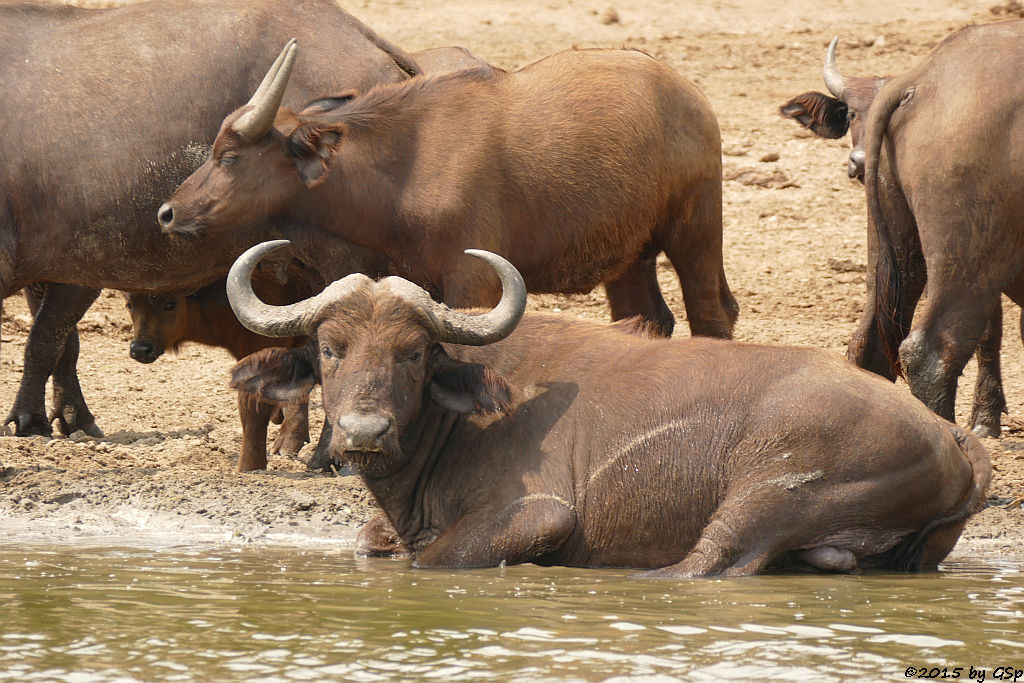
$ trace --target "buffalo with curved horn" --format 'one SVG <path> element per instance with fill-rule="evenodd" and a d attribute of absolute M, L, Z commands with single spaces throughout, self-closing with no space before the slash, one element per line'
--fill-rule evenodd
<path fill-rule="evenodd" d="M 584 293 L 603 283 L 615 320 L 641 314 L 660 334 L 671 335 L 675 321 L 663 298 L 656 277 L 655 258 L 664 251 L 679 275 L 691 333 L 730 338 L 739 309 L 727 283 L 722 260 L 721 157 L 719 127 L 708 102 L 693 84 L 642 52 L 630 50 L 574 50 L 558 53 L 510 74 L 467 56 L 448 53 L 434 63 L 441 74 L 411 80 L 407 86 L 383 86 L 364 92 L 326 93 L 299 111 L 276 106 L 274 94 L 284 87 L 295 48 L 290 45 L 284 62 L 268 76 L 267 94 L 226 117 L 209 160 L 180 186 L 157 213 L 166 233 L 211 236 L 230 234 L 268 218 L 322 226 L 324 232 L 387 255 L 400 274 L 451 306 L 486 306 L 498 299 L 497 281 L 484 267 L 460 258 L 467 247 L 483 247 L 507 257 L 518 268 L 531 292 Z"/>
<path fill-rule="evenodd" d="M 325 411 L 334 430 L 329 448 L 334 458 L 352 463 L 385 512 L 359 533 L 362 551 L 381 550 L 396 533 L 399 549 L 414 552 L 417 567 L 480 567 L 514 563 L 661 568 L 648 576 L 680 577 L 756 573 L 769 566 L 801 564 L 824 570 L 850 572 L 866 567 L 914 570 L 936 564 L 952 549 L 967 518 L 982 505 L 992 470 L 988 455 L 975 436 L 937 418 L 904 391 L 826 351 L 746 345 L 707 338 L 653 339 L 622 323 L 610 326 L 540 314 L 524 316 L 525 286 L 512 264 L 494 254 L 472 250 L 502 280 L 502 302 L 487 312 L 452 311 L 406 280 L 349 276 L 307 301 L 284 307 L 267 306 L 253 296 L 248 278 L 256 261 L 283 242 L 254 246 L 232 268 L 228 295 L 241 320 L 259 334 L 310 334 L 316 341 L 316 358 L 263 350 L 234 367 L 233 386 L 265 399 L 287 401 L 320 377 Z"/>
<path fill-rule="evenodd" d="M 74 370 L 79 350 L 76 323 L 104 287 L 149 294 L 196 289 L 224 277 L 234 257 L 256 241 L 281 235 L 279 226 L 249 223 L 243 231 L 211 240 L 180 239 L 161 233 L 153 223 L 154 213 L 167 195 L 203 161 L 225 111 L 244 104 L 272 58 L 292 36 L 301 35 L 311 54 L 291 71 L 289 91 L 296 104 L 322 92 L 403 80 L 418 73 L 414 60 L 330 0 L 282 3 L 278 0 L 161 0 L 108 9 L 83 9 L 56 3 L 5 3 L 0 8 L 0 83 L 4 84 L 0 115 L 4 122 L 0 140 L 0 300 L 33 283 L 51 283 L 29 293 L 34 322 L 25 349 L 25 369 L 15 403 L 5 420 L 19 436 L 51 433 L 54 419 L 62 433 L 101 433 L 85 401 Z M 310 238 L 311 226 L 291 223 L 288 230 L 298 253 L 327 281 L 352 271 L 367 254 L 319 232 Z M 280 104 L 280 90 L 266 85 L 258 99 L 269 103 L 249 119 L 252 132 L 266 125 L 266 113 Z M 54 377 L 52 411 L 44 406 L 47 378 Z"/>
<path fill-rule="evenodd" d="M 984 140 L 974 138 L 980 124 L 972 118 L 956 125 L 953 111 L 969 111 L 974 118 L 982 116 L 1006 117 L 1016 95 L 1014 87 L 996 88 L 992 85 L 1003 73 L 1016 74 L 1015 67 L 1008 64 L 990 76 L 985 70 L 1016 57 L 1022 22 L 1001 22 L 990 27 L 965 29 L 942 42 L 918 68 L 895 80 L 911 82 L 930 69 L 928 89 L 940 89 L 951 110 L 937 109 L 922 116 L 913 86 L 904 90 L 905 100 L 885 103 L 880 96 L 893 77 L 845 77 L 836 66 L 837 37 L 828 45 L 822 76 L 833 98 L 819 92 L 805 92 L 783 105 L 780 112 L 824 138 L 839 138 L 850 132 L 853 146 L 846 165 L 849 177 L 865 180 L 867 121 L 878 111 L 890 105 L 898 123 L 885 134 L 893 141 L 892 132 L 925 117 L 930 128 L 917 143 L 920 150 L 940 150 L 936 165 L 922 171 L 935 178 L 955 178 L 965 173 L 960 167 L 945 175 L 937 171 L 945 164 L 981 164 L 986 168 L 970 177 L 979 179 L 989 172 L 985 151 L 1002 124 L 994 120 Z M 878 302 L 894 289 L 887 283 L 877 286 L 878 232 L 875 216 L 868 215 L 867 299 L 861 321 L 850 342 L 847 355 L 851 362 L 891 379 L 896 379 L 896 348 L 910 328 L 915 306 L 928 282 L 927 271 L 917 216 L 919 208 L 908 204 L 906 191 L 899 187 L 885 154 L 878 155 L 879 177 L 883 178 L 880 216 L 885 215 L 900 258 L 901 303 Z M 945 417 L 951 418 L 955 385 L 966 358 L 974 351 L 979 364 L 969 425 L 980 436 L 999 437 L 1001 414 L 1007 410 L 1001 381 L 1000 352 L 1003 330 L 1002 308 L 990 299 L 985 304 L 986 321 L 970 323 L 971 331 L 952 346 L 970 345 L 965 358 L 963 348 L 941 354 L 943 364 L 951 360 L 950 370 L 938 370 L 943 388 L 917 388 L 914 392 Z M 938 192 L 942 201 L 951 200 L 954 204 L 941 212 L 946 219 L 959 216 L 964 220 L 975 211 L 959 190 L 949 186 Z M 979 33 L 991 35 L 996 44 L 1005 45 L 1006 53 L 995 53 L 995 47 L 983 45 L 974 53 L 963 48 Z M 1010 256 L 1014 250 L 1003 248 L 1017 239 L 1011 235 L 1000 236 L 995 244 L 984 246 L 982 252 Z M 973 250 L 968 244 L 948 244 L 940 251 L 960 258 Z M 973 231 L 966 226 L 947 230 L 941 241 L 958 239 L 956 235 L 969 235 Z M 1024 301 L 1024 294 L 1013 294 L 1008 272 L 1000 286 L 1017 301 Z M 930 194 L 917 191 L 918 204 L 937 204 Z M 1007 196 L 1000 187 L 985 194 L 971 191 L 970 196 Z M 970 274 L 986 267 L 980 255 Z M 943 327 L 940 335 L 951 340 L 951 327 Z M 941 143 L 936 143 L 939 130 L 946 131 Z M 977 298 L 970 294 L 967 306 L 974 306 Z M 959 145 L 963 150 L 956 155 L 950 150 Z M 1017 187 L 1013 182 L 1001 181 L 1007 187 Z M 993 148 L 994 158 L 1002 158 Z"/>

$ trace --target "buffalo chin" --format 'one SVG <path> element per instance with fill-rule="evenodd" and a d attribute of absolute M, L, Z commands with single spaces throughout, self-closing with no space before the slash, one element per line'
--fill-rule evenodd
<path fill-rule="evenodd" d="M 373 478 L 378 478 L 391 475 L 403 466 L 406 459 L 400 454 L 390 454 L 381 450 L 374 451 L 356 450 L 344 450 L 335 458 L 348 463 L 361 475 Z"/>

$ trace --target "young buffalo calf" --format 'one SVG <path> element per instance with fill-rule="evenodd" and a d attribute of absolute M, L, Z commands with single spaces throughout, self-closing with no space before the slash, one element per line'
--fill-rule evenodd
<path fill-rule="evenodd" d="M 268 347 L 295 347 L 306 343 L 306 336 L 297 336 L 286 339 L 273 339 L 250 331 L 240 324 L 228 304 L 224 279 L 190 293 L 175 293 L 156 295 L 125 293 L 127 307 L 132 317 L 133 337 L 130 346 L 130 357 L 142 363 L 153 363 L 167 350 L 177 351 L 181 344 L 191 342 L 225 349 L 237 360 Z M 266 432 L 271 419 L 282 426 L 270 452 L 294 457 L 309 439 L 308 418 L 308 393 L 282 405 L 256 400 L 251 394 L 240 392 L 238 398 L 240 419 L 243 431 L 238 471 L 266 469 L 267 457 Z M 319 279 L 296 259 L 278 262 L 274 268 L 260 268 L 256 278 L 256 288 L 265 299 L 283 304 L 310 297 Z"/>
<path fill-rule="evenodd" d="M 462 313 L 433 302 L 423 290 L 396 276 L 375 282 L 357 274 L 338 281 L 314 298 L 287 307 L 265 305 L 252 293 L 248 274 L 261 256 L 285 242 L 254 246 L 236 262 L 226 284 L 232 306 L 245 326 L 267 336 L 308 334 L 316 340 L 324 406 L 333 428 L 332 453 L 356 467 L 419 567 L 480 567 L 523 562 L 579 566 L 622 566 L 658 569 L 650 576 L 750 575 L 772 565 L 802 563 L 818 569 L 847 572 L 869 567 L 910 570 L 937 564 L 953 547 L 968 517 L 982 505 L 992 470 L 988 455 L 976 437 L 941 419 L 884 380 L 826 351 L 749 345 L 703 338 L 654 340 L 592 323 L 539 315 L 521 318 L 525 307 L 524 281 L 507 261 L 489 252 L 469 251 L 496 270 L 504 287 L 500 303 L 490 312 Z M 307 390 L 314 376 L 311 362 L 292 362 L 258 373 L 236 373 L 234 385 L 263 397 L 286 400 Z M 388 539 L 363 537 L 362 547 L 381 547 Z M 378 522 L 367 527 L 386 534 L 387 526 Z"/>

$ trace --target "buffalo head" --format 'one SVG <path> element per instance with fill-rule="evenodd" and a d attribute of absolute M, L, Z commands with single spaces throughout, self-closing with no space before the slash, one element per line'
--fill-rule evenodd
<path fill-rule="evenodd" d="M 333 458 L 350 461 L 366 476 L 385 476 L 400 468 L 409 455 L 403 447 L 403 438 L 432 404 L 454 413 L 486 413 L 506 410 L 510 398 L 507 383 L 485 366 L 458 361 L 449 355 L 441 343 L 481 346 L 499 341 L 514 331 L 526 307 L 526 288 L 518 271 L 508 261 L 490 252 L 471 250 L 465 252 L 488 263 L 498 274 L 504 291 L 494 310 L 477 314 L 463 313 L 434 302 L 424 290 L 403 278 L 389 277 L 376 282 L 358 273 L 333 283 L 317 296 L 288 306 L 269 306 L 258 299 L 251 289 L 250 276 L 261 256 L 288 243 L 281 240 L 256 245 L 237 259 L 227 279 L 228 298 L 240 322 L 255 333 L 275 337 L 309 335 L 316 339 L 317 359 L 304 364 L 293 362 L 297 356 L 276 355 L 261 366 L 250 365 L 246 376 L 234 376 L 233 387 L 272 400 L 286 401 L 307 390 L 320 377 L 325 411 L 334 431 L 329 449 Z"/>
<path fill-rule="evenodd" d="M 343 127 L 304 122 L 301 117 L 323 112 L 327 102 L 347 101 L 349 95 L 316 100 L 297 115 L 280 105 L 298 52 L 294 38 L 285 47 L 248 103 L 231 113 L 223 122 L 206 161 L 180 185 L 169 200 L 158 209 L 157 220 L 164 232 L 189 233 L 261 221 L 271 217 L 288 204 L 296 194 L 319 184 L 326 176 L 328 167 L 343 134 Z"/>
<path fill-rule="evenodd" d="M 187 299 L 185 294 L 151 295 L 125 293 L 126 306 L 131 316 L 133 328 L 133 335 L 129 349 L 131 358 L 142 363 L 152 363 L 162 355 L 167 349 L 176 350 L 182 339 L 181 333 L 186 313 Z"/>
<path fill-rule="evenodd" d="M 829 45 L 823 68 L 823 76 L 826 87 L 834 98 L 819 92 L 806 92 L 792 99 L 780 108 L 782 115 L 795 120 L 821 137 L 832 139 L 840 138 L 850 131 L 853 149 L 850 154 L 847 171 L 849 176 L 863 181 L 864 167 L 863 133 L 868 111 L 877 94 L 890 78 L 870 78 L 846 77 L 839 72 L 835 60 L 838 36 Z"/>

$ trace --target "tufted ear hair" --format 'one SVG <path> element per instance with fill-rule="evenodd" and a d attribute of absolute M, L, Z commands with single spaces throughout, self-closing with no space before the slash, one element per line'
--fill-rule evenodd
<path fill-rule="evenodd" d="M 242 359 L 231 370 L 230 388 L 268 402 L 290 403 L 308 400 L 309 391 L 319 381 L 317 364 L 311 359 L 315 354 L 310 352 L 310 344 L 305 347 L 293 348 L 273 347 L 260 350 Z"/>
<path fill-rule="evenodd" d="M 457 413 L 470 414 L 507 413 L 511 412 L 511 390 L 505 379 L 491 369 L 479 364 L 462 362 L 449 357 L 438 343 L 432 350 L 433 373 L 430 385 L 431 396 L 442 407 Z"/>
<path fill-rule="evenodd" d="M 349 90 L 340 93 L 318 98 L 313 100 L 306 104 L 303 110 L 298 114 L 300 118 L 330 112 L 348 103 L 358 95 L 357 91 L 353 90 Z"/>
<path fill-rule="evenodd" d="M 802 125 L 821 137 L 831 139 L 841 138 L 846 134 L 849 125 L 847 117 L 848 105 L 842 101 L 819 92 L 806 92 L 792 99 L 780 108 L 780 113 L 785 117 L 794 119 Z"/>
<path fill-rule="evenodd" d="M 320 184 L 327 176 L 330 165 L 347 132 L 344 124 L 304 123 L 297 127 L 289 137 L 287 145 L 288 154 L 293 160 L 303 181 L 310 188 Z"/>

